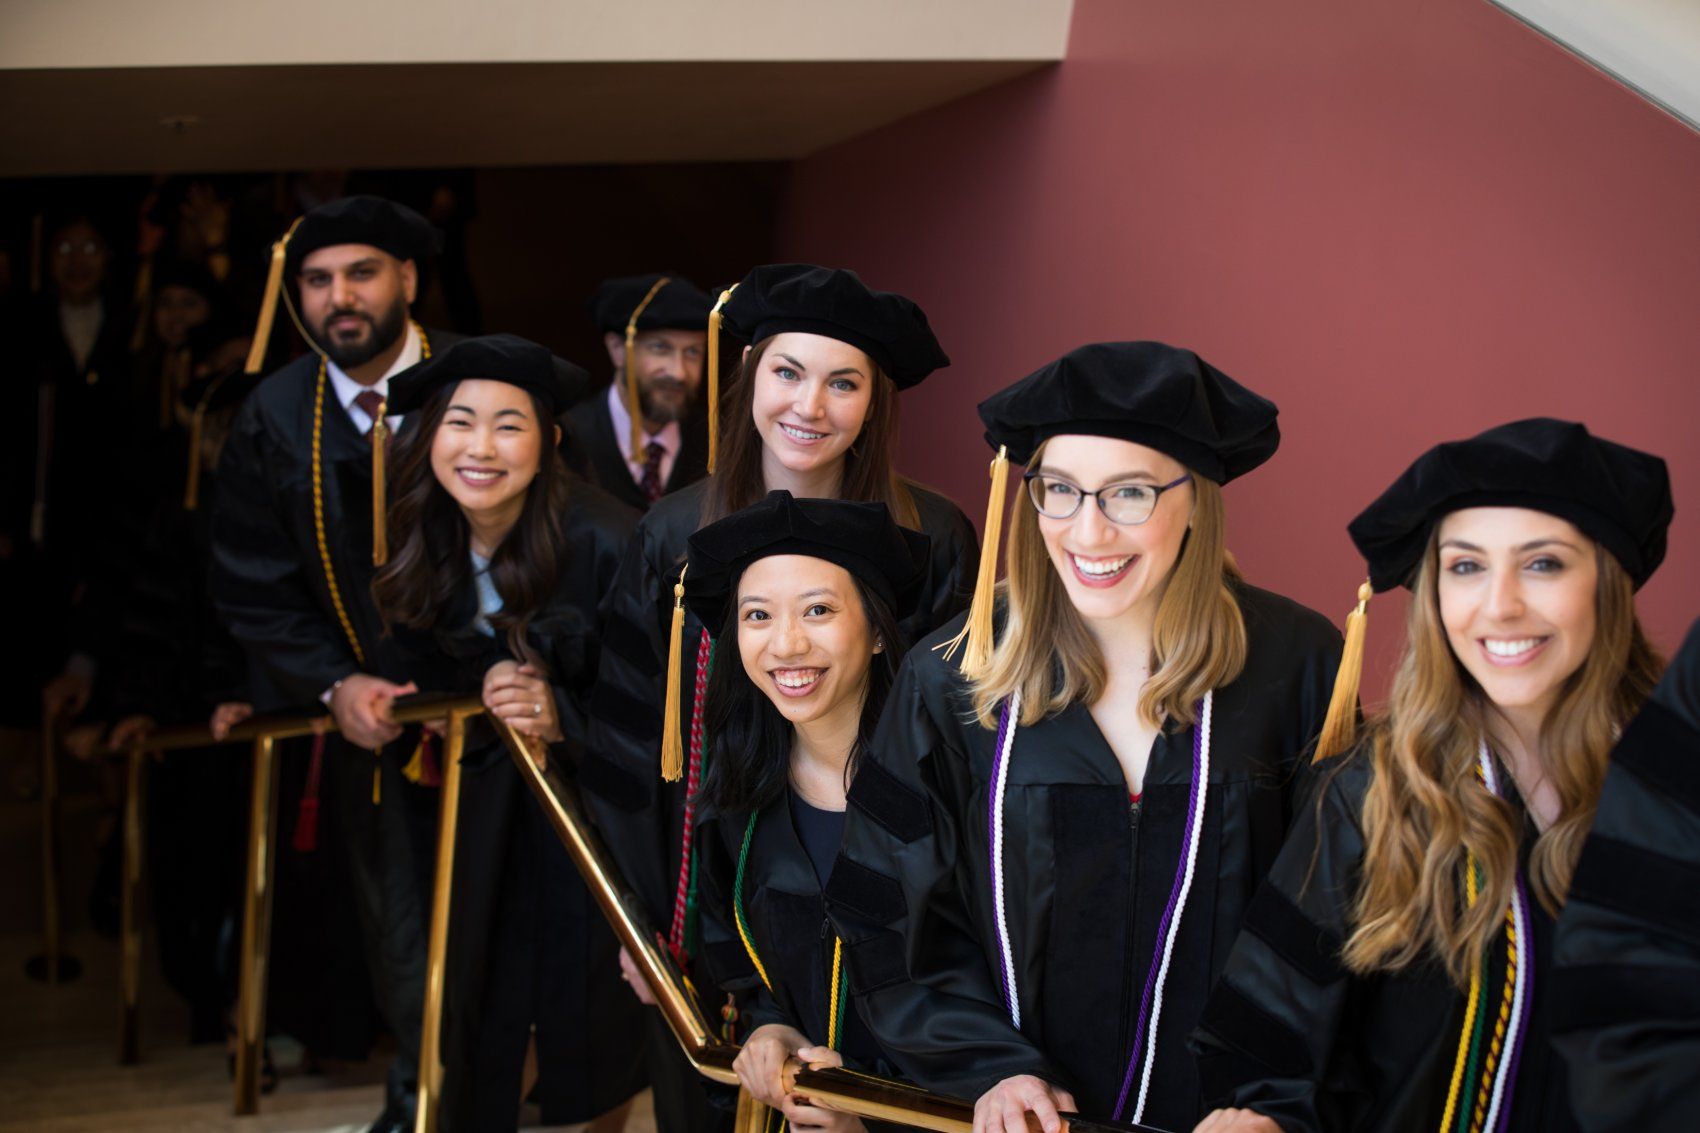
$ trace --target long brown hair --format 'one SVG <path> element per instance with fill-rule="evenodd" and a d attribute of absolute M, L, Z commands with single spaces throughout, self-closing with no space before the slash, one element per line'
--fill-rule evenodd
<path fill-rule="evenodd" d="M 1438 527 L 1418 568 L 1407 621 L 1407 643 L 1386 708 L 1369 724 L 1359 756 L 1372 760 L 1373 776 L 1362 810 L 1366 849 L 1345 962 L 1357 974 L 1402 969 L 1423 958 L 1438 959 L 1453 982 L 1463 988 L 1504 920 L 1514 882 L 1522 819 L 1509 804 L 1483 789 L 1475 773 L 1491 703 L 1451 650 L 1440 615 Z M 1542 724 L 1539 762 L 1560 798 L 1560 817 L 1537 839 L 1530 860 L 1530 882 L 1543 907 L 1555 914 L 1562 905 L 1595 810 L 1615 736 L 1647 699 L 1663 667 L 1635 613 L 1632 581 L 1616 559 L 1597 547 L 1596 634 L 1583 662 L 1561 685 L 1558 703 Z M 1467 855 L 1479 862 L 1482 879 L 1477 902 L 1466 907 L 1459 896 Z"/>
<path fill-rule="evenodd" d="M 736 369 L 722 397 L 716 471 L 709 479 L 700 524 L 704 526 L 762 500 L 767 492 L 762 473 L 763 440 L 752 419 L 755 378 L 764 355 L 777 335 L 755 343 Z M 894 384 L 870 357 L 873 374 L 868 417 L 855 443 L 845 455 L 839 499 L 885 503 L 898 525 L 918 531 L 919 517 L 909 481 L 895 471 L 894 454 L 898 420 L 898 392 Z"/>
<path fill-rule="evenodd" d="M 387 515 L 392 558 L 374 577 L 371 591 L 386 626 L 396 622 L 421 631 L 442 627 L 457 599 L 473 587 L 469 527 L 458 505 L 438 481 L 431 465 L 431 450 L 456 386 L 444 385 L 424 405 L 415 428 L 399 436 L 391 460 L 394 471 L 394 495 Z M 546 403 L 531 395 L 533 415 L 541 431 L 542 457 L 536 478 L 528 485 L 522 511 L 512 530 L 493 551 L 488 574 L 503 604 L 489 619 L 492 628 L 503 635 L 512 655 L 545 669 L 545 664 L 525 638 L 526 628 L 552 596 L 570 555 L 560 521 L 568 506 L 571 476 L 548 432 L 554 420 Z"/>
<path fill-rule="evenodd" d="M 982 726 L 994 728 L 999 704 L 1017 691 L 1021 693 L 1020 724 L 1030 725 L 1077 702 L 1094 703 L 1103 695 L 1109 675 L 1101 652 L 1073 604 L 1047 552 L 1032 499 L 1023 491 L 1014 505 L 1007 551 L 1008 578 L 1001 585 L 1007 617 L 986 673 L 973 687 L 973 707 Z M 1191 485 L 1194 503 L 1192 522 L 1159 604 L 1152 636 L 1150 671 L 1138 704 L 1141 718 L 1150 725 L 1195 725 L 1195 705 L 1206 692 L 1232 682 L 1244 668 L 1248 644 L 1244 618 L 1231 588 L 1242 577 L 1225 543 L 1225 510 L 1219 484 L 1194 472 Z M 1041 461 L 1044 444 L 1028 460 L 1031 467 Z"/>

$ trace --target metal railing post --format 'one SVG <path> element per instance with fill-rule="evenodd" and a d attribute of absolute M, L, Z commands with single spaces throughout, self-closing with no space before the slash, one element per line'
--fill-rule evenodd
<path fill-rule="evenodd" d="M 64 952 L 61 902 L 62 886 L 60 855 L 60 810 L 58 764 L 57 720 L 44 714 L 41 731 L 40 770 L 42 853 L 43 953 L 27 960 L 24 970 L 30 978 L 53 985 L 74 980 L 81 974 L 81 963 Z"/>
<path fill-rule="evenodd" d="M 458 820 L 458 807 L 467 720 L 477 712 L 450 711 L 445 737 L 434 887 L 429 932 L 425 1001 L 422 1026 L 415 1133 L 436 1133 L 442 1086 L 441 1029 L 447 945 Z"/>
<path fill-rule="evenodd" d="M 126 756 L 126 792 L 122 825 L 121 940 L 120 981 L 122 999 L 119 1050 L 119 1064 L 129 1066 L 139 1061 L 139 1002 L 143 943 L 140 923 L 144 853 L 145 773 L 146 752 L 139 743 L 128 748 Z"/>
<path fill-rule="evenodd" d="M 239 1116 L 257 1114 L 265 1027 L 265 1000 L 272 906 L 273 854 L 277 810 L 276 791 L 279 771 L 273 735 L 263 733 L 254 740 L 246 901 L 244 911 L 237 1022 L 234 1113 Z"/>

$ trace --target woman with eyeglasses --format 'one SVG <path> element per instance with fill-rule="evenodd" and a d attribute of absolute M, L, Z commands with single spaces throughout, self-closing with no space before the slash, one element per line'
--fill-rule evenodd
<path fill-rule="evenodd" d="M 974 1133 L 1025 1133 L 1028 1113 L 1057 1133 L 1060 1111 L 1172 1129 L 1190 1128 L 1203 1107 L 1187 1040 L 1257 884 L 1276 856 L 1293 811 L 1299 773 L 1325 716 L 1341 648 L 1339 633 L 1319 614 L 1245 582 L 1226 548 L 1222 485 L 1264 463 L 1277 448 L 1276 407 L 1182 348 L 1142 342 L 1089 344 L 1068 354 L 980 404 L 994 461 L 994 501 L 1006 458 L 1027 465 L 1025 496 L 1014 503 L 1006 579 L 995 605 L 986 569 L 972 611 L 911 651 L 852 789 L 843 849 L 826 894 L 845 947 L 857 1009 L 898 1069 L 923 1086 L 976 1098 Z M 988 531 L 985 554 L 996 560 L 997 538 Z"/>

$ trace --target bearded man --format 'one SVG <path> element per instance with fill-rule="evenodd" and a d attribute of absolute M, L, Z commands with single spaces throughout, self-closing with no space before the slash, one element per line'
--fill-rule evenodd
<path fill-rule="evenodd" d="M 703 379 L 710 297 L 686 279 L 656 273 L 605 280 L 586 305 L 601 331 L 614 374 L 610 387 L 575 405 L 567 415 L 580 454 L 600 487 L 642 511 L 659 497 L 695 482 L 707 474 L 707 432 L 699 396 Z"/>
<path fill-rule="evenodd" d="M 306 782 L 326 799 L 322 812 L 351 885 L 374 996 L 397 1042 L 382 1113 L 371 1129 L 383 1133 L 413 1128 L 423 1001 L 436 792 L 403 772 L 418 740 L 388 720 L 393 699 L 435 685 L 429 674 L 411 672 L 370 599 L 374 540 L 373 456 L 401 421 L 383 414 L 389 378 L 456 340 L 412 321 L 408 310 L 419 289 L 419 262 L 440 249 L 440 234 L 417 212 L 379 197 L 357 196 L 331 202 L 306 213 L 274 249 L 274 284 L 295 283 L 301 326 L 313 349 L 260 381 L 239 412 L 221 458 L 213 517 L 213 597 L 221 618 L 248 655 L 256 711 L 298 713 L 328 707 L 340 730 L 314 757 Z M 256 368 L 269 333 L 274 287 L 269 288 L 250 369 Z M 293 840 L 299 849 L 308 808 L 303 805 Z"/>

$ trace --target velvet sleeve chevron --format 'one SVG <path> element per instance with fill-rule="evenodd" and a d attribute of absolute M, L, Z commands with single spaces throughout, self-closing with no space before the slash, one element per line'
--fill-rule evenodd
<path fill-rule="evenodd" d="M 948 732 L 962 726 L 948 706 L 956 671 L 923 643 L 909 652 L 870 750 L 863 758 L 851 787 L 843 845 L 826 890 L 828 913 L 845 945 L 854 1003 L 877 1042 L 904 1076 L 928 1088 L 973 1098 L 1006 1077 L 1028 1073 L 1066 1086 L 1044 1056 L 1011 1024 L 963 893 L 970 864 L 960 859 L 959 836 L 972 790 L 966 755 L 948 739 Z"/>
<path fill-rule="evenodd" d="M 1697 624 L 1643 712 L 1627 727 L 1613 755 L 1594 823 L 1577 868 L 1555 941 L 1553 1044 L 1569 1063 L 1572 1104 L 1584 1130 L 1671 1130 L 1691 1128 L 1700 1103 L 1700 915 L 1700 628 Z"/>
<path fill-rule="evenodd" d="M 1207 1103 L 1252 1109 L 1276 1120 L 1288 1133 L 1336 1128 L 1342 1102 L 1357 1093 L 1350 1053 L 1336 1044 L 1354 984 L 1338 958 L 1349 929 L 1349 915 L 1364 843 L 1358 826 L 1365 761 L 1348 755 L 1331 777 L 1318 781 L 1319 798 L 1302 805 L 1276 864 L 1251 903 L 1240 934 L 1193 1037 Z"/>

